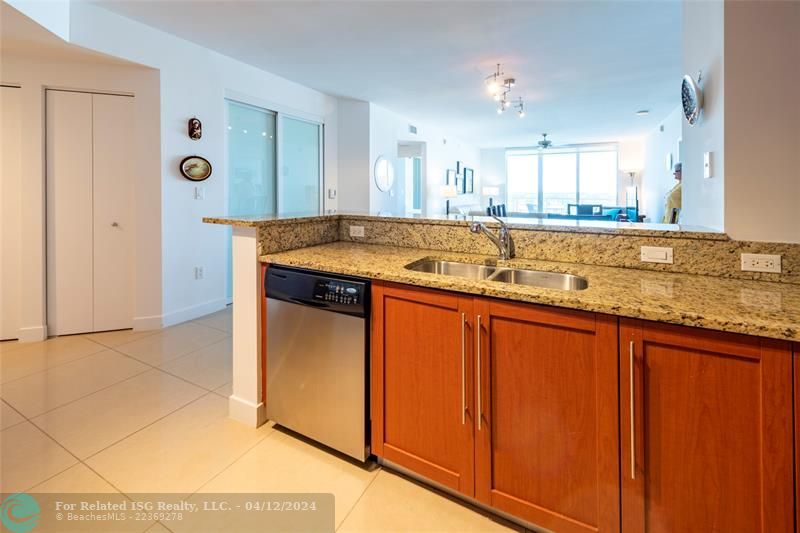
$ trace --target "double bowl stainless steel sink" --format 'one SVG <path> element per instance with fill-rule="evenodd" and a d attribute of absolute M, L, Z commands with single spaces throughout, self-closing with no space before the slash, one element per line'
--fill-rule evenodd
<path fill-rule="evenodd" d="M 430 259 L 424 259 L 407 265 L 404 268 L 413 271 L 446 275 L 476 280 L 483 280 L 501 282 L 519 285 L 531 286 L 571 291 L 588 289 L 588 279 L 570 274 L 540 271 L 516 268 L 499 267 L 487 265 Z"/>

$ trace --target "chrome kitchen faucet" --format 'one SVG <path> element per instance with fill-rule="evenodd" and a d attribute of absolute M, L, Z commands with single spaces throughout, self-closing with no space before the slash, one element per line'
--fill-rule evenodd
<path fill-rule="evenodd" d="M 501 218 L 491 215 L 501 225 L 497 236 L 481 222 L 475 221 L 470 225 L 470 231 L 475 234 L 483 232 L 497 247 L 499 251 L 501 259 L 506 260 L 511 259 L 515 257 L 515 246 L 507 225 Z"/>

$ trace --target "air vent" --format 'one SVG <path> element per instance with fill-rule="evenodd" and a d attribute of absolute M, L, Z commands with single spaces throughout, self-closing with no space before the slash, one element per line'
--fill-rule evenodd
<path fill-rule="evenodd" d="M 413 125 L 409 124 L 409 133 L 416 135 L 417 133 L 417 127 Z"/>

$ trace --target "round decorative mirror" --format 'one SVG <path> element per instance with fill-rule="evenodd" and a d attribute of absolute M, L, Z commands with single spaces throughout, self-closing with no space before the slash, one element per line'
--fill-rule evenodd
<path fill-rule="evenodd" d="M 379 156 L 376 160 L 374 167 L 374 180 L 377 187 L 380 191 L 385 192 L 389 191 L 392 188 L 394 180 L 394 168 L 390 161 L 383 156 Z"/>

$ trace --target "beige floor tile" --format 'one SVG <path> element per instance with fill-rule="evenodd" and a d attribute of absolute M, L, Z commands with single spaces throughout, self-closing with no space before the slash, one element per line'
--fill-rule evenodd
<path fill-rule="evenodd" d="M 36 495 L 39 502 L 65 499 L 69 501 L 76 501 L 64 497 L 65 494 L 82 494 L 76 498 L 81 501 L 104 499 L 100 494 L 116 495 L 118 496 L 107 496 L 108 500 L 115 502 L 124 501 L 128 498 L 120 494 L 116 489 L 90 469 L 80 463 L 32 488 L 28 492 Z M 80 533 L 107 533 L 113 529 L 116 533 L 141 533 L 154 525 L 156 521 L 137 521 L 130 519 L 123 522 L 119 521 L 111 522 L 106 521 L 88 522 L 80 523 Z"/>
<path fill-rule="evenodd" d="M 135 331 L 131 329 L 120 330 L 95 333 L 86 335 L 86 338 L 108 347 L 114 347 L 156 334 L 163 331 L 159 329 L 155 330 Z"/>
<path fill-rule="evenodd" d="M 160 523 L 156 523 L 151 526 L 151 527 L 147 529 L 145 533 L 171 533 L 170 530 L 165 527 L 161 524 Z"/>
<path fill-rule="evenodd" d="M 232 332 L 232 307 L 228 306 L 226 309 L 194 320 L 194 322 L 203 325 L 224 331 L 230 333 Z"/>
<path fill-rule="evenodd" d="M 81 336 L 66 336 L 51 338 L 45 341 L 33 343 L 25 343 L 20 348 L 0 353 L 0 383 L 20 378 L 41 371 L 102 351 L 106 348 Z"/>
<path fill-rule="evenodd" d="M 167 372 L 171 373 L 207 389 L 212 390 L 220 387 L 231 380 L 232 374 L 232 339 L 228 337 L 211 345 L 168 362 L 160 367 Z"/>
<path fill-rule="evenodd" d="M 6 429 L 0 432 L 0 493 L 24 491 L 34 486 L 77 463 L 76 459 L 50 438 L 29 422 L 25 422 Z"/>
<path fill-rule="evenodd" d="M 17 349 L 26 345 L 15 340 L 9 340 L 7 341 L 0 341 L 0 354 L 9 352 L 9 351 Z"/>
<path fill-rule="evenodd" d="M 163 330 L 156 334 L 117 346 L 116 350 L 134 357 L 146 363 L 156 366 L 162 365 L 166 362 L 214 343 L 228 336 L 228 334 L 216 329 L 192 323 L 186 323 Z"/>
<path fill-rule="evenodd" d="M 232 382 L 229 382 L 214 390 L 214 392 L 226 398 L 230 397 L 233 393 Z"/>
<path fill-rule="evenodd" d="M 199 492 L 206 493 L 245 492 L 266 493 L 306 492 L 333 493 L 335 497 L 335 517 L 337 526 L 372 481 L 377 471 L 371 471 L 289 435 L 276 431 L 203 487 Z"/>
<path fill-rule="evenodd" d="M 153 369 L 33 419 L 34 423 L 41 427 L 74 454 L 83 459 L 103 449 L 203 395 L 206 391 L 160 371 Z"/>
<path fill-rule="evenodd" d="M 0 430 L 2 430 L 17 424 L 25 420 L 23 416 L 2 400 L 0 400 Z"/>
<path fill-rule="evenodd" d="M 22 414 L 31 418 L 126 379 L 134 375 L 147 371 L 150 367 L 136 360 L 110 350 L 106 350 L 65 364 L 0 385 L 0 396 Z"/>
<path fill-rule="evenodd" d="M 228 401 L 215 394 L 210 393 L 152 425 L 94 456 L 87 461 L 89 465 L 125 493 L 158 491 L 186 494 L 194 492 L 210 479 L 224 469 L 273 430 L 267 425 L 257 429 L 248 427 L 228 417 Z"/>
<path fill-rule="evenodd" d="M 43 482 L 30 489 L 29 492 L 36 493 L 49 493 L 53 494 L 62 493 L 117 493 L 118 491 L 94 472 L 83 464 L 79 463 L 74 466 Z"/>
<path fill-rule="evenodd" d="M 506 532 L 515 531 L 475 511 L 430 490 L 383 469 L 352 510 L 338 531 L 342 533 L 367 532 L 392 532 L 407 531 L 424 532 Z M 516 531 L 525 531 L 521 527 Z"/>

